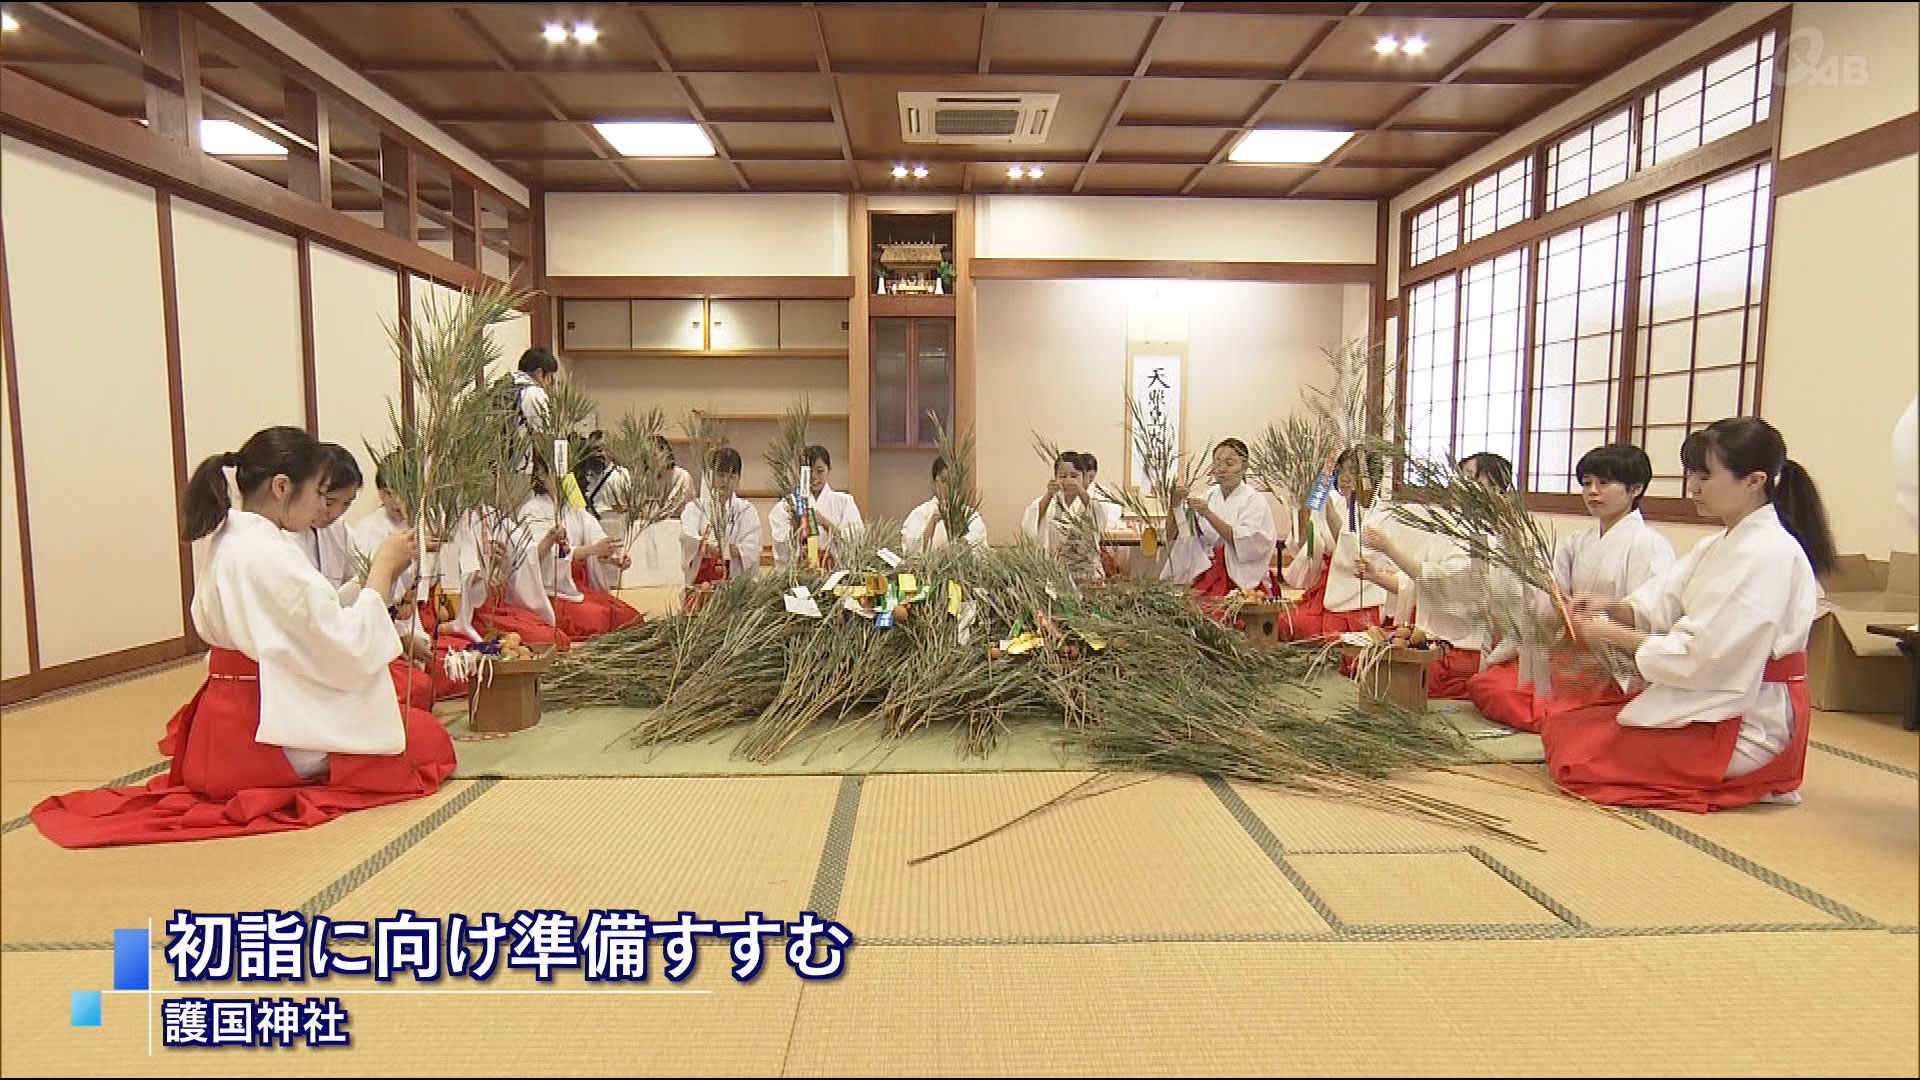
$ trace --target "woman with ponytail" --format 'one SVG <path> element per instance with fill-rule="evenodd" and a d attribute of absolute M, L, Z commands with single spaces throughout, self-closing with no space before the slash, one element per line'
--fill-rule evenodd
<path fill-rule="evenodd" d="M 1788 457 L 1780 432 L 1756 417 L 1722 419 L 1689 436 L 1680 450 L 1688 493 L 1702 514 L 1725 526 L 1624 599 L 1590 595 L 1574 597 L 1581 635 L 1630 652 L 1646 688 L 1628 702 L 1603 702 L 1543 717 L 1541 729 L 1549 770 L 1561 785 L 1596 802 L 1703 812 L 1764 801 L 1798 803 L 1810 722 L 1805 653 L 1819 593 L 1816 577 L 1835 562 L 1834 544 L 1818 492 L 1804 469 Z"/>
<path fill-rule="evenodd" d="M 313 438 L 298 428 L 275 427 L 254 434 L 239 451 L 209 457 L 194 471 L 183 497 L 184 541 L 212 536 L 210 553 L 192 602 L 193 627 L 209 646 L 208 677 L 192 700 L 174 715 L 159 746 L 172 760 L 168 773 L 140 787 L 90 790 L 50 797 L 35 807 L 31 818 L 52 841 L 71 848 L 186 840 L 281 831 L 318 825 L 350 810 L 420 797 L 434 792 L 455 768 L 453 746 L 443 726 L 428 712 L 400 707 L 387 668 L 401 648 L 384 599 L 413 554 L 413 532 L 397 530 L 374 551 L 365 588 L 345 597 L 308 560 L 295 539 L 323 519 L 328 455 Z M 243 503 L 231 506 L 226 471 L 232 470 Z"/>

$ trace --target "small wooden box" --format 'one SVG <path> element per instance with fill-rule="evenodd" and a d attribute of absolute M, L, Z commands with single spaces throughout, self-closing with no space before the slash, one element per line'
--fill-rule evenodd
<path fill-rule="evenodd" d="M 532 646 L 533 659 L 489 663 L 487 670 L 472 677 L 469 699 L 469 730 L 479 733 L 500 733 L 520 731 L 536 725 L 540 719 L 539 676 L 552 667 L 557 654 L 553 645 Z"/>
<path fill-rule="evenodd" d="M 1393 703 L 1415 713 L 1428 712 L 1427 673 L 1428 666 L 1440 657 L 1442 651 L 1437 648 L 1420 649 L 1408 647 L 1395 647 L 1370 672 L 1356 673 L 1355 678 L 1364 696 Z M 1364 651 L 1357 646 L 1347 645 L 1342 648 L 1347 656 L 1359 657 Z"/>
<path fill-rule="evenodd" d="M 1282 643 L 1281 631 L 1284 613 L 1289 610 L 1288 605 L 1269 602 L 1251 602 L 1241 606 L 1235 618 L 1236 624 L 1254 647 L 1264 649 L 1276 648 Z"/>

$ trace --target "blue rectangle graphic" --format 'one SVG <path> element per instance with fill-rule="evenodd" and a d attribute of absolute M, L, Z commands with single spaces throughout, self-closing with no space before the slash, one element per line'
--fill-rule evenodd
<path fill-rule="evenodd" d="M 101 992 L 97 990 L 71 990 L 70 1009 L 70 1026 L 101 1026 Z"/>
<path fill-rule="evenodd" d="M 149 990 L 150 966 L 150 945 L 149 930 L 143 929 L 115 929 L 114 934 L 114 990 Z"/>

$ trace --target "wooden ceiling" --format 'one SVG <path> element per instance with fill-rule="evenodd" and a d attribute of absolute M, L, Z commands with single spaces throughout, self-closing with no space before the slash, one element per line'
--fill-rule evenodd
<path fill-rule="evenodd" d="M 268 11 L 531 187 L 552 190 L 1003 192 L 1376 198 L 1396 194 L 1582 89 L 1724 6 L 1716 3 L 1474 3 L 1432 3 L 820 3 L 564 4 L 264 3 Z M 897 123 L 897 93 L 912 91 L 1058 92 L 1061 102 L 1047 143 L 1020 149 L 905 144 Z M 0 62 L 115 111 L 139 116 L 140 84 L 130 75 L 78 62 L 57 43 L 7 40 Z M 1351 128 L 1357 135 L 1320 166 L 1239 165 L 1225 160 L 1242 133 L 1264 125 Z M 701 124 L 719 153 L 713 160 L 622 159 L 590 125 L 603 120 L 680 120 Z M 273 120 L 285 113 L 279 86 L 227 57 L 218 39 L 202 43 L 204 79 L 217 96 Z M 48 4 L 98 32 L 137 46 L 139 18 L 134 4 Z M 593 45 L 549 45 L 540 34 L 547 22 L 591 22 L 601 35 Z M 1376 38 L 1424 35 L 1429 47 L 1419 56 L 1375 54 Z M 372 134 L 336 131 L 335 153 L 375 153 Z M 1010 163 L 1045 166 L 1042 179 L 1007 179 Z M 894 179 L 896 163 L 927 165 L 925 179 Z"/>

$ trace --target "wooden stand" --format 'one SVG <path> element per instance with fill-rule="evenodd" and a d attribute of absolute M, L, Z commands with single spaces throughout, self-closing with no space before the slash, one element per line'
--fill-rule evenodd
<path fill-rule="evenodd" d="M 538 724 L 540 714 L 538 677 L 551 667 L 556 657 L 556 651 L 552 645 L 533 646 L 533 659 L 490 663 L 488 670 L 473 676 L 469 700 L 469 730 L 479 733 L 503 733 L 520 731 Z"/>
<path fill-rule="evenodd" d="M 1356 674 L 1363 696 L 1392 703 L 1413 712 L 1423 714 L 1428 711 L 1426 680 L 1428 666 L 1441 656 L 1440 648 L 1419 649 L 1407 647 L 1395 647 L 1371 671 Z M 1358 647 L 1349 645 L 1342 648 L 1346 655 L 1357 657 L 1364 651 Z"/>
<path fill-rule="evenodd" d="M 1280 631 L 1281 615 L 1289 609 L 1286 605 L 1269 602 L 1251 602 L 1241 606 L 1236 616 L 1236 624 L 1255 648 L 1264 649 L 1278 648 L 1281 643 Z"/>

